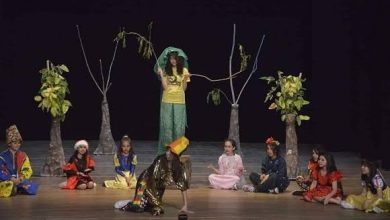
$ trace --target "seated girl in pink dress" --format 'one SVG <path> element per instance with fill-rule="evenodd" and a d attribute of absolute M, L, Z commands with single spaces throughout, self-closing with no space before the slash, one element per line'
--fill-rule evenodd
<path fill-rule="evenodd" d="M 239 189 L 238 185 L 243 174 L 244 169 L 241 157 L 237 154 L 235 154 L 236 146 L 236 142 L 231 139 L 226 139 L 224 142 L 224 153 L 219 157 L 218 164 L 218 170 L 213 165 L 209 164 L 208 168 L 212 169 L 215 173 L 208 176 L 211 187 L 218 189 Z"/>

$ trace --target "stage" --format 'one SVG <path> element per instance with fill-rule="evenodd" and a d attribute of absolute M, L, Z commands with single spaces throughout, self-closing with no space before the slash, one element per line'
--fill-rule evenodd
<path fill-rule="evenodd" d="M 40 188 L 38 194 L 34 196 L 18 195 L 14 197 L 0 199 L 0 219 L 177 219 L 177 213 L 182 204 L 180 190 L 167 190 L 164 196 L 165 214 L 155 218 L 148 213 L 138 213 L 124 212 L 114 209 L 113 205 L 117 200 L 132 199 L 134 190 L 120 190 L 108 189 L 101 186 L 103 180 L 113 178 L 112 155 L 94 156 L 97 164 L 96 170 L 93 174 L 98 185 L 95 189 L 83 191 L 73 190 L 74 191 L 57 189 L 57 184 L 65 180 L 65 177 L 38 177 L 39 169 L 43 162 L 48 141 L 25 141 L 21 149 L 29 154 L 35 174 L 32 179 L 40 184 Z M 346 210 L 334 205 L 324 205 L 302 201 L 300 197 L 290 195 L 293 191 L 299 189 L 295 183 L 291 182 L 286 192 L 277 195 L 271 194 L 248 193 L 241 191 L 219 190 L 209 189 L 207 177 L 210 172 L 206 167 L 210 163 L 216 165 L 218 157 L 222 152 L 221 142 L 193 142 L 186 154 L 190 155 L 192 160 L 192 175 L 191 188 L 188 193 L 189 197 L 189 209 L 196 213 L 189 215 L 188 219 L 282 219 L 286 220 L 295 219 L 366 219 L 390 219 L 390 214 L 375 214 L 352 210 Z M 360 159 L 358 154 L 349 152 L 333 152 L 339 169 L 345 174 L 342 182 L 345 193 L 360 193 Z M 246 178 L 251 172 L 260 169 L 261 160 L 264 156 L 264 145 L 259 143 L 241 143 L 244 156 L 244 164 L 246 168 Z M 139 164 L 135 171 L 138 175 L 153 159 L 155 142 L 151 141 L 133 141 L 139 160 Z M 310 145 L 300 145 L 300 164 L 303 171 L 309 157 Z M 65 155 L 67 159 L 72 152 L 73 141 L 64 141 Z M 389 183 L 390 172 L 384 171 L 384 175 Z M 97 141 L 91 141 L 91 146 L 96 146 Z"/>

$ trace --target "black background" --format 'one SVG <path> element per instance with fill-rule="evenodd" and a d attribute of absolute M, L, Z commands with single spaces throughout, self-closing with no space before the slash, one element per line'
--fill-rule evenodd
<path fill-rule="evenodd" d="M 237 42 L 243 44 L 248 52 L 254 55 L 264 33 L 266 37 L 259 61 L 259 69 L 248 85 L 240 101 L 240 129 L 242 142 L 261 142 L 270 135 L 284 141 L 284 126 L 279 113 L 267 110 L 268 104 L 263 103 L 267 88 L 264 82 L 257 78 L 267 75 L 275 75 L 277 70 L 293 74 L 303 73 L 306 78 L 307 98 L 312 103 L 301 112 L 311 116 L 311 120 L 302 124 L 297 130 L 300 143 L 321 144 L 332 150 L 349 150 L 362 152 L 364 158 L 385 159 L 389 148 L 387 139 L 390 135 L 390 104 L 388 62 L 389 35 L 387 30 L 389 26 L 388 4 L 384 1 L 235 1 L 231 0 L 189 1 L 79 1 L 71 0 L 45 3 L 34 1 L 1 1 L 1 40 L 0 131 L 13 123 L 17 124 L 25 140 L 49 139 L 50 116 L 39 109 L 33 99 L 40 86 L 40 75 L 38 71 L 45 66 L 45 60 L 49 59 L 57 64 L 66 64 L 71 71 L 67 76 L 71 93 L 69 97 L 73 105 L 62 125 L 62 139 L 98 139 L 101 120 L 100 102 L 102 97 L 89 77 L 82 55 L 77 36 L 75 24 L 80 26 L 90 65 L 99 79 L 98 59 L 102 59 L 105 71 L 107 71 L 114 47 L 113 40 L 120 27 L 145 34 L 150 21 L 154 22 L 152 38 L 157 54 L 169 45 L 181 48 L 189 55 L 190 73 L 205 74 L 213 78 L 223 77 L 227 72 L 232 39 L 233 22 L 237 25 Z M 107 97 L 110 107 L 112 132 L 116 140 L 126 133 L 133 139 L 144 140 L 157 140 L 158 134 L 160 84 L 152 70 L 154 60 L 144 60 L 137 53 L 136 39 L 129 39 L 127 49 L 119 49 L 112 71 L 112 86 Z M 230 111 L 230 107 L 226 101 L 217 107 L 206 103 L 207 93 L 215 86 L 230 94 L 228 82 L 213 84 L 194 76 L 187 91 L 188 130 L 187 135 L 191 140 L 220 141 L 227 137 Z M 235 83 L 237 94 L 247 75 L 243 73 Z"/>

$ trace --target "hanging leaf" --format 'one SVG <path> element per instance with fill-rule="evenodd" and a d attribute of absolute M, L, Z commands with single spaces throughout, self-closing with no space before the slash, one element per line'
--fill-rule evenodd
<path fill-rule="evenodd" d="M 267 108 L 270 110 L 276 109 L 277 107 L 278 106 L 274 103 L 270 103 L 272 104 Z"/>
<path fill-rule="evenodd" d="M 63 64 L 57 67 L 59 68 L 65 72 L 69 72 L 69 70 L 67 66 Z"/>
<path fill-rule="evenodd" d="M 310 120 L 310 117 L 306 115 L 299 115 L 299 119 L 302 120 Z"/>
<path fill-rule="evenodd" d="M 240 71 L 245 71 L 248 65 L 248 62 L 250 58 L 250 55 L 247 55 L 245 52 L 245 51 L 244 47 L 240 44 L 239 43 L 240 59 Z"/>
<path fill-rule="evenodd" d="M 39 96 L 35 96 L 34 99 L 35 101 L 40 102 L 41 102 L 42 98 L 42 97 L 38 95 Z"/>
<path fill-rule="evenodd" d="M 299 127 L 301 125 L 301 121 L 300 117 L 296 117 L 296 120 Z"/>
<path fill-rule="evenodd" d="M 221 103 L 220 92 L 220 90 L 215 88 L 216 89 L 214 89 L 208 93 L 207 98 L 207 103 L 209 103 L 210 99 L 211 96 L 211 102 L 212 100 L 213 104 L 217 106 L 218 105 Z"/>

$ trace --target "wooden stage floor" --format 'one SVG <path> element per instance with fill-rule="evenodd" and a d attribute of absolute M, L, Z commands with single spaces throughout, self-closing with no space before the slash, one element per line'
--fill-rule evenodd
<path fill-rule="evenodd" d="M 22 148 L 29 156 L 35 173 L 33 180 L 41 185 L 37 195 L 33 196 L 20 195 L 10 198 L 0 198 L 0 220 L 21 219 L 101 219 L 177 219 L 177 212 L 181 208 L 182 202 L 180 191 L 176 190 L 167 190 L 164 196 L 165 214 L 154 218 L 150 213 L 138 213 L 124 212 L 114 209 L 113 205 L 117 200 L 132 199 L 135 190 L 117 190 L 104 188 L 100 184 L 106 179 L 112 179 L 114 175 L 112 161 L 112 155 L 94 156 L 97 166 L 92 176 L 98 184 L 95 189 L 84 191 L 70 191 L 57 188 L 58 183 L 64 181 L 66 177 L 39 177 L 39 170 L 42 165 L 47 151 L 48 141 L 25 141 Z M 241 191 L 215 190 L 208 188 L 207 176 L 211 173 L 206 167 L 210 163 L 216 164 L 218 158 L 222 151 L 221 142 L 194 142 L 186 153 L 192 157 L 192 171 L 191 188 L 188 193 L 189 197 L 189 209 L 196 213 L 189 215 L 188 219 L 267 219 L 300 220 L 304 219 L 317 220 L 380 219 L 390 219 L 390 214 L 381 214 L 365 213 L 360 211 L 343 209 L 336 205 L 324 205 L 317 203 L 310 203 L 302 201 L 300 197 L 290 195 L 293 191 L 299 189 L 295 183 L 291 182 L 287 192 L 275 195 L 269 194 L 248 193 Z M 356 194 L 360 193 L 360 156 L 352 152 L 332 152 L 335 157 L 338 168 L 344 173 L 343 187 L 346 194 L 352 193 Z M 265 152 L 265 145 L 257 143 L 242 144 L 244 156 L 244 165 L 246 169 L 246 177 L 253 171 L 258 171 Z M 135 141 L 136 151 L 139 158 L 139 163 L 136 169 L 137 175 L 153 161 L 156 143 L 148 141 Z M 300 162 L 301 170 L 305 169 L 310 153 L 310 146 L 300 146 Z M 66 159 L 72 154 L 74 141 L 63 141 Z M 382 172 L 390 184 L 390 171 Z M 90 146 L 96 146 L 97 141 L 91 141 Z"/>
<path fill-rule="evenodd" d="M 12 198 L 0 199 L 0 219 L 113 219 L 177 219 L 177 212 L 181 207 L 181 198 L 180 191 L 176 190 L 167 190 L 164 198 L 165 206 L 165 214 L 157 217 L 150 216 L 150 213 L 138 213 L 124 212 L 114 209 L 113 205 L 115 201 L 123 199 L 130 199 L 133 195 L 133 190 L 116 190 L 99 187 L 95 189 L 87 191 L 74 191 L 60 190 L 53 186 L 44 186 L 40 190 L 38 195 L 34 196 L 19 195 Z M 335 205 L 329 205 L 325 206 L 317 203 L 310 203 L 300 200 L 300 197 L 292 196 L 290 192 L 276 195 L 268 194 L 248 193 L 241 191 L 216 190 L 205 187 L 199 187 L 194 189 L 189 190 L 189 208 L 196 213 L 189 215 L 189 219 L 272 219 L 296 220 L 301 219 L 332 220 L 341 219 L 345 220 L 350 219 L 390 219 L 390 214 L 375 214 L 352 210 L 345 210 Z"/>

